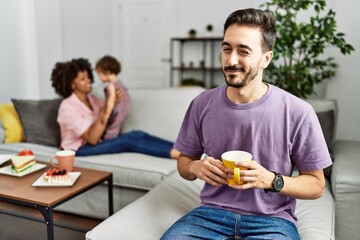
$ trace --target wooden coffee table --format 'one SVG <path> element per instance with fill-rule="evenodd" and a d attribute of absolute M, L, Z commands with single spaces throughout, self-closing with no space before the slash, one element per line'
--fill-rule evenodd
<path fill-rule="evenodd" d="M 38 209 L 44 217 L 45 223 L 47 226 L 47 238 L 50 240 L 54 239 L 54 233 L 53 210 L 56 207 L 62 204 L 96 186 L 104 182 L 108 183 L 109 216 L 113 214 L 113 186 L 112 173 L 104 171 L 75 167 L 73 172 L 81 172 L 81 174 L 74 184 L 69 187 L 33 187 L 32 185 L 45 171 L 52 167 L 47 163 L 38 162 L 43 164 L 47 164 L 46 168 L 22 177 L 17 177 L 0 174 L 0 201 L 4 201 Z"/>

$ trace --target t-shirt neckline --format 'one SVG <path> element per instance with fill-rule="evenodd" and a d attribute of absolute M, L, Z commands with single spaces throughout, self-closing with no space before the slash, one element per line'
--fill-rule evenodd
<path fill-rule="evenodd" d="M 245 103 L 237 104 L 230 101 L 226 94 L 227 85 L 224 85 L 221 92 L 226 105 L 227 105 L 232 108 L 239 109 L 248 109 L 260 106 L 261 105 L 269 98 L 272 93 L 273 87 L 271 84 L 266 83 L 264 83 L 268 85 L 268 89 L 266 93 L 259 99 L 253 102 L 249 103 Z"/>

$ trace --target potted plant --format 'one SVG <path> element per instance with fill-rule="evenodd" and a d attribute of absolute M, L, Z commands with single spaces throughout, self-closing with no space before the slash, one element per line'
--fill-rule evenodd
<path fill-rule="evenodd" d="M 335 12 L 330 9 L 325 15 L 323 12 L 326 6 L 326 0 L 319 0 L 315 1 L 309 0 L 271 0 L 259 6 L 271 10 L 274 14 L 277 21 L 277 41 L 275 45 L 273 60 L 267 68 L 265 72 L 265 80 L 284 89 L 293 94 L 300 97 L 305 98 L 314 93 L 314 86 L 334 76 L 337 65 L 333 57 L 324 57 L 324 52 L 327 46 L 333 46 L 339 49 L 342 54 L 350 54 L 354 49 L 351 45 L 346 42 L 344 38 L 344 33 L 337 32 L 336 27 Z M 312 8 L 314 9 L 314 14 L 310 16 L 304 21 L 298 22 L 298 14 Z"/>
<path fill-rule="evenodd" d="M 211 24 L 207 24 L 206 27 L 206 31 L 208 36 L 211 36 L 212 34 L 213 29 L 213 25 Z"/>
<path fill-rule="evenodd" d="M 198 80 L 194 78 L 190 77 L 191 78 L 185 78 L 181 80 L 181 82 L 180 86 L 196 86 L 205 87 L 204 84 L 204 82 L 200 80 Z"/>
<path fill-rule="evenodd" d="M 191 38 L 195 38 L 197 33 L 195 29 L 190 29 L 188 32 L 189 37 Z"/>

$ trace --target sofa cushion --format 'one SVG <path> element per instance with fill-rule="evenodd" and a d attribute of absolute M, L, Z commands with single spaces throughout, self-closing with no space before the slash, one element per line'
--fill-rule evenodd
<path fill-rule="evenodd" d="M 119 154 L 109 154 L 97 156 L 76 157 L 75 164 L 76 166 L 90 168 L 107 171 L 111 171 L 113 174 L 113 184 L 117 186 L 127 187 L 145 190 L 149 190 L 156 186 L 177 169 L 175 160 L 146 155 L 138 153 L 123 153 Z"/>
<path fill-rule="evenodd" d="M 4 143 L 5 139 L 5 130 L 2 123 L 2 122 L 0 118 L 0 143 Z"/>
<path fill-rule="evenodd" d="M 113 182 L 114 186 L 126 187 L 148 191 L 164 180 L 169 175 L 177 170 L 176 161 L 171 159 L 155 157 L 138 153 L 123 153 L 119 154 L 111 154 L 94 156 L 78 157 L 75 158 L 75 166 L 95 169 L 112 172 L 113 174 Z M 36 160 L 49 162 L 51 157 L 58 151 L 58 148 L 31 143 L 24 142 L 22 143 L 0 144 L 0 154 L 15 154 L 24 149 L 30 149 L 34 152 Z"/>
<path fill-rule="evenodd" d="M 13 104 L 14 103 L 16 110 L 19 115 L 24 131 L 25 135 L 25 141 L 27 142 L 40 144 L 48 146 L 60 146 L 60 129 L 57 120 L 58 109 L 62 99 L 40 100 L 26 100 L 12 99 Z"/>
<path fill-rule="evenodd" d="M 335 161 L 334 152 L 334 145 L 336 137 L 337 118 L 338 112 L 338 106 L 336 100 L 326 99 L 311 99 L 307 100 L 313 107 L 316 112 L 318 118 L 323 132 L 324 136 L 331 158 L 333 162 Z M 330 166 L 323 170 L 326 177 L 330 178 L 331 174 L 332 166 Z"/>
<path fill-rule="evenodd" d="M 151 134 L 174 142 L 176 139 L 186 111 L 190 103 L 197 95 L 205 90 L 205 89 L 198 87 L 187 87 L 185 88 L 151 89 L 129 89 L 129 92 L 131 104 L 131 109 L 128 118 L 125 122 L 123 128 L 122 132 L 128 132 L 132 130 L 142 130 Z"/>
<path fill-rule="evenodd" d="M 20 143 L 19 143 L 0 144 L 0 154 L 16 154 L 20 151 L 24 149 L 30 149 L 34 152 L 36 160 L 49 162 L 51 156 L 55 155 L 56 151 L 60 150 L 59 149 L 54 147 L 41 145 L 32 143 L 22 142 Z"/>
<path fill-rule="evenodd" d="M 360 210 L 359 206 L 360 192 L 360 179 L 359 175 L 360 167 L 360 141 L 350 140 L 337 140 L 335 144 L 335 158 L 338 160 L 334 162 L 333 172 L 331 176 L 332 190 L 336 203 L 336 239 L 359 239 L 360 233 L 359 223 Z"/>
<path fill-rule="evenodd" d="M 204 182 L 200 180 L 192 181 L 187 181 L 181 178 L 177 171 L 164 181 L 144 196 L 130 204 L 107 219 L 86 234 L 86 240 L 92 240 L 135 239 L 150 240 L 159 239 L 166 230 L 179 218 L 200 204 L 199 194 Z"/>
<path fill-rule="evenodd" d="M 321 198 L 313 200 L 305 200 L 297 199 L 297 203 L 295 213 L 298 218 L 297 227 L 302 240 L 310 240 L 314 239 L 319 240 L 324 240 L 335 239 L 335 201 L 332 195 L 331 190 L 331 186 L 328 180 L 326 180 L 326 186 L 324 190 L 324 194 Z"/>
<path fill-rule="evenodd" d="M 0 142 L 7 143 L 24 141 L 24 132 L 18 115 L 12 103 L 7 103 L 9 104 L 1 104 L 0 107 L 0 120 L 2 127 L 2 134 L 0 133 L 3 136 Z"/>
<path fill-rule="evenodd" d="M 333 160 L 334 158 L 334 152 L 335 132 L 335 111 L 333 110 L 327 110 L 329 111 L 319 112 L 316 113 L 320 123 L 324 136 L 325 140 L 327 144 L 330 155 Z"/>
<path fill-rule="evenodd" d="M 86 234 L 86 240 L 139 239 L 150 240 L 155 239 L 159 239 L 166 230 L 176 221 L 181 217 L 196 207 L 200 205 L 199 195 L 204 182 L 200 180 L 192 181 L 187 181 L 181 178 L 176 171 L 164 181 L 157 186 L 144 196 L 130 204 L 107 219 Z M 299 219 L 297 226 L 302 240 L 311 240 L 316 239 L 321 240 L 330 239 L 334 239 L 334 223 L 335 207 L 334 200 L 331 193 L 329 182 L 327 180 L 324 195 L 322 198 L 314 200 L 297 200 L 296 213 Z"/>

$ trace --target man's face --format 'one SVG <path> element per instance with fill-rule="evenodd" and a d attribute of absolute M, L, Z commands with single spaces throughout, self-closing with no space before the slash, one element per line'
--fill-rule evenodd
<path fill-rule="evenodd" d="M 227 85 L 237 88 L 241 88 L 248 85 L 253 80 L 257 78 L 262 78 L 262 70 L 267 66 L 270 61 L 272 54 L 271 52 L 263 53 L 261 46 L 261 38 L 262 38 L 260 30 L 257 28 L 246 26 L 239 26 L 236 24 L 231 24 L 225 32 L 222 47 L 222 67 Z M 271 53 L 270 59 L 266 56 L 267 53 Z"/>

